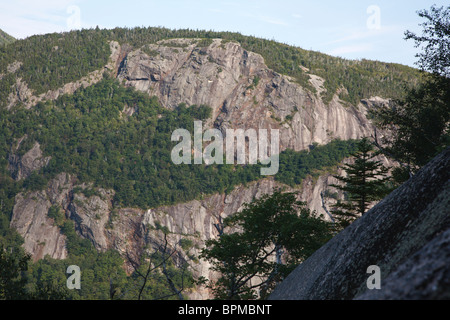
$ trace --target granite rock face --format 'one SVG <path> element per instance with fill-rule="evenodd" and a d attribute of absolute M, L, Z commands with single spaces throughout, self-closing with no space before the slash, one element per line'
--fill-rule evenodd
<path fill-rule="evenodd" d="M 448 229 L 436 237 L 402 264 L 384 280 L 384 285 L 381 290 L 369 290 L 357 297 L 356 300 L 373 300 L 406 299 L 431 300 L 450 299 L 450 263 L 450 229 Z"/>
<path fill-rule="evenodd" d="M 56 259 L 63 259 L 67 257 L 66 242 L 66 238 L 60 231 L 59 227 L 55 225 L 54 220 L 48 217 L 48 211 L 52 205 L 64 208 L 68 205 L 69 193 L 72 187 L 70 177 L 64 173 L 59 175 L 49 183 L 47 190 L 31 192 L 25 194 L 21 193 L 16 196 L 11 223 L 11 227 L 17 230 L 21 234 L 24 239 L 24 247 L 27 252 L 31 254 L 34 261 L 41 259 L 46 255 Z"/>
<path fill-rule="evenodd" d="M 212 120 L 206 125 L 217 127 L 225 134 L 226 129 L 267 129 L 272 128 L 280 130 L 280 150 L 290 148 L 297 151 L 307 149 L 313 142 L 324 144 L 336 138 L 345 139 L 357 139 L 374 133 L 374 126 L 367 120 L 367 109 L 388 101 L 377 97 L 371 97 L 355 106 L 350 106 L 339 100 L 337 91 L 331 102 L 325 104 L 320 97 L 323 79 L 315 75 L 310 74 L 311 84 L 317 89 L 317 94 L 312 93 L 302 87 L 289 77 L 275 72 L 267 67 L 262 56 L 244 49 L 240 44 L 233 42 L 224 42 L 220 39 L 216 39 L 206 47 L 197 47 L 198 39 L 172 39 L 148 45 L 127 54 L 118 70 L 118 79 L 122 80 L 126 86 L 131 86 L 152 96 L 157 96 L 162 105 L 168 108 L 174 108 L 183 102 L 189 105 L 209 105 L 213 111 Z"/>
<path fill-rule="evenodd" d="M 409 180 L 335 237 L 294 270 L 275 290 L 269 298 L 275 300 L 292 299 L 296 300 L 351 299 L 448 299 L 450 295 L 449 283 L 450 265 L 449 235 L 450 225 L 450 148 L 447 148 Z M 371 274 L 367 273 L 368 266 L 377 265 L 381 272 L 381 289 L 368 289 L 367 282 Z"/>
<path fill-rule="evenodd" d="M 32 172 L 37 171 L 43 167 L 45 167 L 51 159 L 51 157 L 44 157 L 39 143 L 35 142 L 34 146 L 29 150 L 21 157 L 13 153 L 9 154 L 9 169 L 13 176 L 16 180 L 20 180 L 25 179 L 30 176 Z"/>
<path fill-rule="evenodd" d="M 75 221 L 75 229 L 79 236 L 90 240 L 98 251 L 117 250 L 124 258 L 126 269 L 130 274 L 133 270 L 128 257 L 138 260 L 144 250 L 152 250 L 162 242 L 162 234 L 158 227 L 163 226 L 169 231 L 168 239 L 170 248 L 175 248 L 182 255 L 198 256 L 206 240 L 216 238 L 218 233 L 214 226 L 219 220 L 240 210 L 244 204 L 264 194 L 271 194 L 280 184 L 271 179 L 264 179 L 250 184 L 246 187 L 240 185 L 227 195 L 215 194 L 200 200 L 194 200 L 184 203 L 145 210 L 133 208 L 111 208 L 114 192 L 110 190 L 95 189 L 96 193 L 87 197 L 83 192 L 92 188 L 86 185 L 74 185 L 72 177 L 62 173 L 50 181 L 46 190 L 19 194 L 16 198 L 11 225 L 15 229 L 24 237 L 24 249 L 32 255 L 35 261 L 47 255 L 56 259 L 63 259 L 67 256 L 66 239 L 53 219 L 48 217 L 48 212 L 51 206 L 56 206 L 64 213 L 66 218 Z M 217 275 L 210 271 L 208 262 L 202 260 L 190 263 L 195 277 L 203 276 L 212 279 Z M 209 293 L 203 289 L 192 293 L 191 298 L 200 299 L 210 298 Z M 181 240 L 190 240 L 194 246 L 185 250 L 180 245 Z"/>
<path fill-rule="evenodd" d="M 108 248 L 108 242 L 105 231 L 107 222 L 109 221 L 109 215 L 112 209 L 112 200 L 114 193 L 113 191 L 109 191 L 99 188 L 98 191 L 98 195 L 94 195 L 87 197 L 82 193 L 76 193 L 71 196 L 73 197 L 68 207 L 68 212 L 69 218 L 75 221 L 77 231 L 82 237 L 90 240 L 98 251 L 106 251 Z"/>

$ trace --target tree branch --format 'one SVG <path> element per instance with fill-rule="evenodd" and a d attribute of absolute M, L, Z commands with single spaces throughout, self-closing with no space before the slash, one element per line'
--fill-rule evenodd
<path fill-rule="evenodd" d="M 384 154 L 389 157 L 393 159 L 397 162 L 408 171 L 408 172 L 410 179 L 413 175 L 409 164 L 406 164 L 399 160 L 395 155 L 391 153 L 381 146 L 382 145 L 378 142 L 377 129 L 375 126 L 374 131 L 374 135 L 371 135 L 374 141 L 373 142 L 374 145 Z"/>

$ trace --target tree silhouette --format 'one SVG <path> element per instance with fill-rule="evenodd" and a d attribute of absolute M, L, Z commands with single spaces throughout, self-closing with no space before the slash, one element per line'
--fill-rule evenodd
<path fill-rule="evenodd" d="M 206 247 L 202 252 L 201 257 L 211 262 L 213 270 L 219 272 L 220 276 L 216 282 L 210 281 L 207 285 L 218 299 L 250 299 L 267 297 L 276 284 L 283 280 L 298 264 L 318 249 L 331 238 L 331 228 L 329 222 L 313 215 L 303 202 L 297 201 L 295 193 L 283 193 L 279 189 L 271 195 L 265 195 L 244 205 L 244 209 L 226 218 L 215 226 L 219 233 L 219 238 L 206 241 Z"/>
<path fill-rule="evenodd" d="M 367 138 L 363 138 L 358 144 L 358 149 L 353 155 L 355 159 L 354 164 L 344 164 L 344 169 L 347 176 L 333 176 L 344 184 L 343 185 L 333 184 L 332 186 L 344 192 L 345 200 L 338 200 L 331 211 L 338 228 L 344 228 L 357 218 L 365 213 L 373 202 L 382 199 L 390 190 L 385 183 L 390 179 L 387 176 L 388 169 L 382 165 L 381 161 L 373 159 L 376 155 L 373 146 Z"/>

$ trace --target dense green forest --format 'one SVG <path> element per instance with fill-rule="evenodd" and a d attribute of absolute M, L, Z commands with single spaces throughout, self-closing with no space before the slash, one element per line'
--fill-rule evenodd
<path fill-rule="evenodd" d="M 0 101 L 4 105 L 9 94 L 14 91 L 13 86 L 17 78 L 21 78 L 36 95 L 61 87 L 65 84 L 79 79 L 91 72 L 101 68 L 105 65 L 110 54 L 109 46 L 103 34 L 90 30 L 80 32 L 66 33 L 56 33 L 29 37 L 23 40 L 19 40 L 5 46 L 0 46 L 0 74 L 4 74 L 0 82 Z M 7 73 L 7 67 L 16 60 L 22 63 L 19 69 L 14 73 Z"/>
<path fill-rule="evenodd" d="M 208 39 L 220 38 L 224 41 L 237 41 L 246 49 L 261 54 L 269 68 L 292 77 L 303 86 L 312 90 L 307 72 L 303 68 L 309 69 L 309 73 L 318 75 L 326 80 L 324 85 L 327 90 L 322 93 L 325 101 L 329 101 L 339 88 L 345 88 L 340 97 L 344 100 L 354 104 L 358 103 L 360 99 L 372 96 L 380 96 L 393 98 L 400 97 L 405 88 L 415 84 L 419 74 L 417 70 L 403 65 L 366 60 L 348 60 L 279 43 L 275 41 L 242 35 L 238 33 L 183 29 L 177 30 L 151 27 L 145 28 L 138 28 L 93 29 L 35 36 L 16 41 L 6 46 L 0 46 L 0 74 L 5 74 L 0 82 L 0 102 L 5 103 L 5 99 L 11 91 L 16 77 L 21 77 L 36 94 L 60 87 L 64 84 L 79 79 L 92 71 L 99 69 L 107 63 L 110 52 L 108 41 L 115 40 L 122 44 L 126 44 L 136 48 L 164 39 L 177 38 L 198 38 L 205 39 L 197 44 L 204 47 L 209 43 Z M 5 72 L 8 66 L 15 61 L 23 62 L 16 75 Z"/>

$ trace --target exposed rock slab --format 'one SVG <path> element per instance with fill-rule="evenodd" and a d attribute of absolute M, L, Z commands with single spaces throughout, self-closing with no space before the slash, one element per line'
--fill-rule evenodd
<path fill-rule="evenodd" d="M 374 128 L 367 118 L 367 110 L 374 105 L 370 103 L 361 103 L 356 106 L 351 106 L 340 101 L 337 92 L 331 102 L 325 104 L 319 96 L 324 80 L 317 76 L 310 75 L 312 84 L 317 87 L 317 94 L 312 93 L 302 87 L 291 78 L 275 72 L 267 67 L 262 56 L 246 50 L 236 42 L 224 42 L 220 39 L 213 40 L 211 44 L 205 47 L 198 47 L 195 39 L 174 39 L 154 44 L 150 44 L 129 53 L 124 60 L 117 76 L 127 86 L 131 86 L 152 96 L 157 96 L 160 102 L 167 108 L 175 108 L 178 104 L 197 105 L 206 104 L 212 108 L 213 114 L 211 121 L 208 125 L 217 127 L 225 134 L 227 128 L 280 129 L 280 151 L 289 148 L 297 151 L 306 149 L 314 142 L 325 144 L 336 138 L 345 139 L 356 139 L 373 134 Z M 377 103 L 381 103 L 380 98 L 374 98 Z"/>
<path fill-rule="evenodd" d="M 26 252 L 30 253 L 34 261 L 41 259 L 48 255 L 52 258 L 57 259 L 63 259 L 67 257 L 66 242 L 66 237 L 63 235 L 53 219 L 48 217 L 48 211 L 51 206 L 56 206 L 65 211 L 71 200 L 70 194 L 73 188 L 72 178 L 63 172 L 51 180 L 45 190 L 25 193 L 19 193 L 15 198 L 13 213 L 10 225 L 13 229 L 17 230 L 24 239 L 24 248 Z"/>
<path fill-rule="evenodd" d="M 81 236 L 90 240 L 98 251 L 106 251 L 108 248 L 108 242 L 105 231 L 106 227 L 112 207 L 112 199 L 114 192 L 98 188 L 98 195 L 94 195 L 87 197 L 82 193 L 75 193 L 71 202 L 68 207 L 69 218 L 75 221 L 76 225 L 76 229 Z"/>
<path fill-rule="evenodd" d="M 358 300 L 386 300 L 402 298 L 402 299 L 431 300 L 450 299 L 450 228 L 436 237 L 401 265 L 384 280 L 384 286 L 379 290 L 369 290 L 356 298 Z"/>
<path fill-rule="evenodd" d="M 425 298 L 444 298 L 449 296 L 448 278 L 449 268 L 448 231 L 450 227 L 450 147 L 423 168 L 412 178 L 392 193 L 330 241 L 294 270 L 275 290 L 269 299 L 310 299 L 314 300 L 331 299 L 378 298 L 404 299 Z M 367 290 L 367 268 L 371 265 L 378 265 L 381 270 L 381 289 L 373 292 Z"/>
<path fill-rule="evenodd" d="M 51 157 L 44 157 L 39 143 L 36 141 L 32 148 L 25 153 L 21 158 L 15 154 L 10 154 L 9 159 L 9 169 L 12 173 L 15 179 L 18 180 L 24 179 L 30 176 L 32 172 L 37 171 L 42 168 L 46 166 L 51 159 Z"/>

